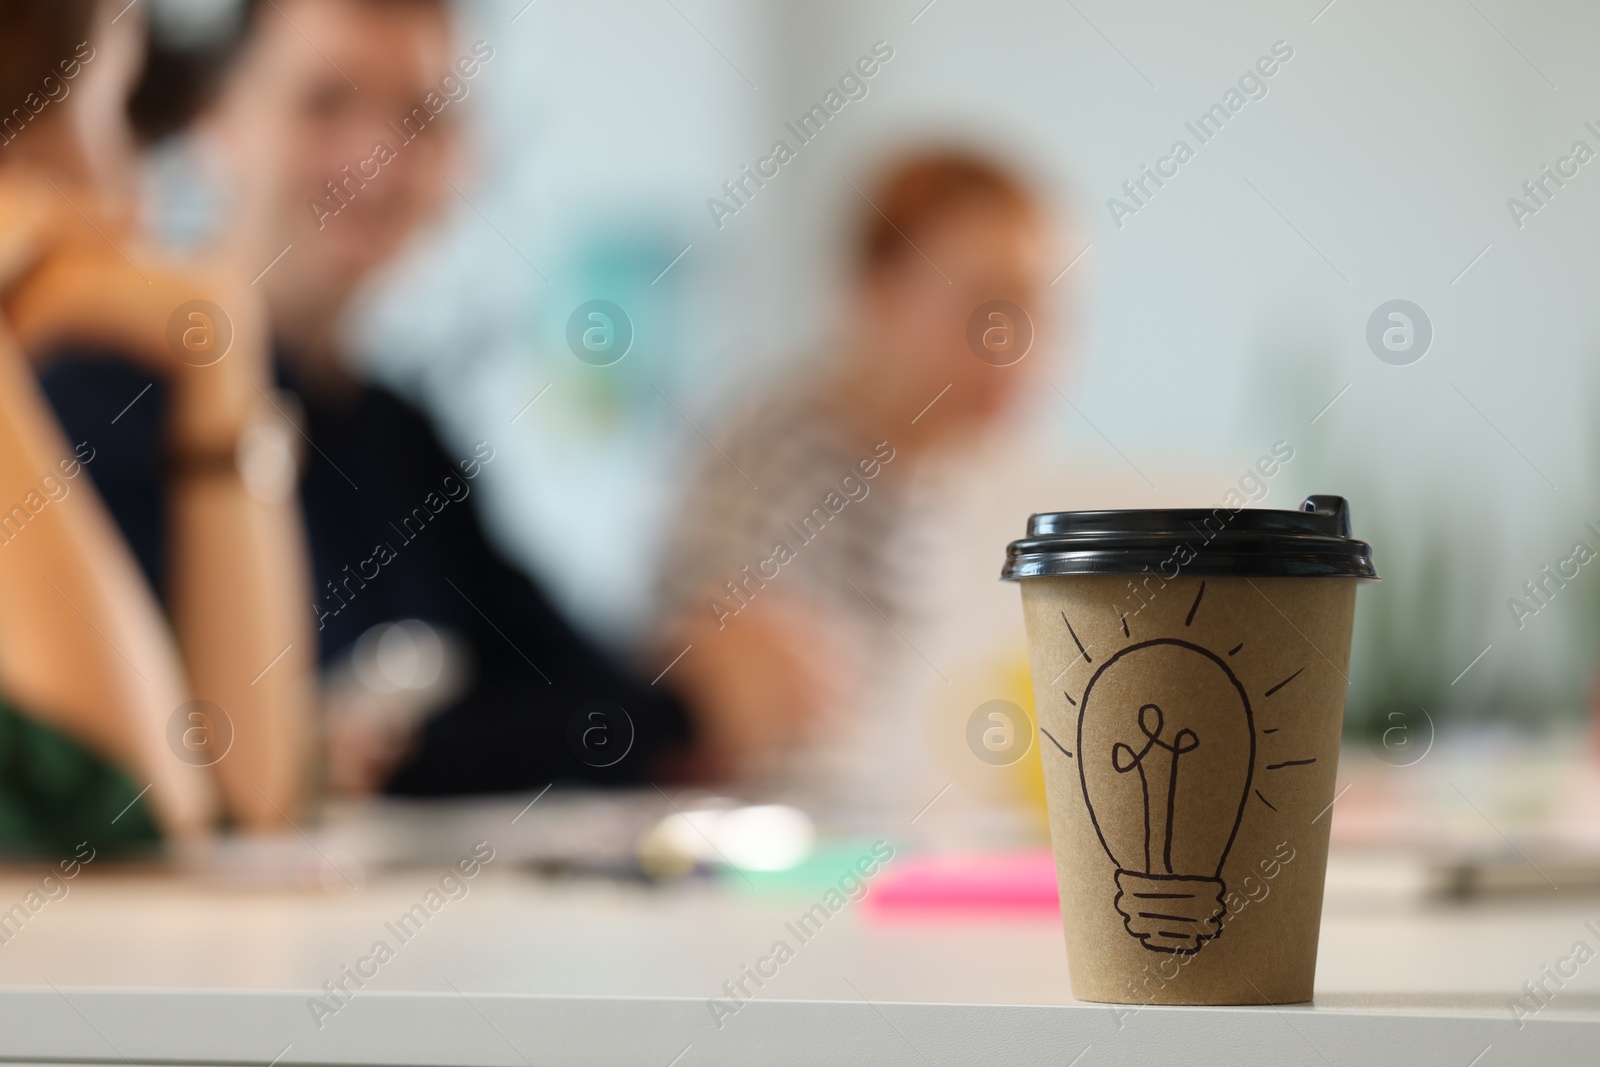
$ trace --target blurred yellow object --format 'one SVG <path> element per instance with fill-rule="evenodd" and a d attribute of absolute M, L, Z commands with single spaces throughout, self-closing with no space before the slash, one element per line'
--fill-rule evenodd
<path fill-rule="evenodd" d="M 1041 745 L 1042 738 L 1038 731 L 1038 720 L 1030 670 L 1025 651 L 1019 650 L 997 665 L 996 675 L 1004 680 L 1001 695 L 1017 704 L 1026 713 L 1033 736 L 1033 742 L 1027 754 L 1009 769 L 1020 800 L 1028 810 L 1037 816 L 1041 828 L 1047 827 L 1047 807 Z"/>
<path fill-rule="evenodd" d="M 1041 743 L 1026 653 L 1019 643 L 1013 648 L 998 646 L 976 654 L 969 663 L 951 673 L 952 685 L 935 699 L 935 713 L 929 721 L 932 746 L 949 780 L 972 800 L 981 804 L 998 805 L 1022 814 L 1034 835 L 1041 842 L 1046 838 L 1048 825 Z M 1006 762 L 1008 755 L 1026 741 L 1027 747 L 1021 756 Z M 991 747 L 990 737 L 1002 743 Z"/>

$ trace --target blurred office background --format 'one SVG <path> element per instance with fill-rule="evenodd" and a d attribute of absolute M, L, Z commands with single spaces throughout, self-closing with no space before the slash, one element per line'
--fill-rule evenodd
<path fill-rule="evenodd" d="M 1312 491 L 1347 495 L 1386 581 L 1362 592 L 1350 712 L 1354 732 L 1375 735 L 1394 722 L 1473 723 L 1476 733 L 1577 727 L 1592 696 L 1600 612 L 1600 567 L 1586 567 L 1520 628 L 1508 604 L 1579 542 L 1600 550 L 1594 431 L 1597 261 L 1590 236 L 1600 219 L 1600 163 L 1585 166 L 1519 227 L 1506 202 L 1581 139 L 1599 150 L 1585 42 L 1600 26 L 1600 11 L 1492 0 L 1381 5 L 1365 0 L 1209 4 L 1010 1 L 473 0 L 463 17 L 496 54 L 472 87 L 477 161 L 446 224 L 394 272 L 353 327 L 380 374 L 432 408 L 460 447 L 485 438 L 498 449 L 483 494 L 501 542 L 541 573 L 582 626 L 622 650 L 642 637 L 661 541 L 687 461 L 773 373 L 817 350 L 839 295 L 839 235 L 865 206 L 854 188 L 891 146 L 928 137 L 969 139 L 1021 162 L 1055 193 L 1067 226 L 1056 288 L 1070 328 L 1047 353 L 1053 385 L 975 467 L 971 496 L 929 534 L 943 552 L 893 700 L 911 710 L 934 788 L 962 760 L 959 724 L 985 698 L 1027 699 L 1016 591 L 996 580 L 1004 546 L 1035 510 L 1170 504 L 1213 506 L 1280 440 L 1295 450 L 1261 503 L 1290 509 Z M 720 227 L 706 203 L 759 158 L 879 40 L 894 49 L 868 90 Z M 637 330 L 632 352 L 608 369 L 578 362 L 565 342 L 569 315 L 595 297 L 621 304 Z M 1395 298 L 1419 304 L 1431 324 L 1432 344 L 1419 362 L 1392 366 L 1368 347 L 1368 317 Z M 1221 132 L 1202 145 L 1187 128 L 1275 47 L 1293 52 Z M 1135 214 L 1115 220 L 1107 202 L 1183 138 L 1197 151 Z"/>

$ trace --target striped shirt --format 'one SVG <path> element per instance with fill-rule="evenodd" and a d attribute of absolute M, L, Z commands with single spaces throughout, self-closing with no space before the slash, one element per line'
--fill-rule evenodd
<path fill-rule="evenodd" d="M 903 613 L 904 576 L 895 564 L 895 533 L 903 517 L 902 471 L 898 471 L 893 440 L 862 441 L 850 431 L 834 408 L 811 390 L 780 389 L 736 423 L 723 446 L 702 459 L 686 493 L 680 519 L 663 560 L 660 602 L 668 613 L 700 611 L 722 623 L 762 597 L 769 588 L 804 596 L 860 619 L 875 634 Z"/>

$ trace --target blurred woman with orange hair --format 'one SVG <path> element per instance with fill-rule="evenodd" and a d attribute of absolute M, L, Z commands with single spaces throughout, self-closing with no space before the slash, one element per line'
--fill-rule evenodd
<path fill-rule="evenodd" d="M 674 672 L 678 686 L 747 751 L 765 752 L 766 760 L 716 768 L 737 777 L 784 775 L 796 763 L 815 762 L 807 740 L 833 733 L 858 710 L 866 666 L 904 618 L 904 596 L 919 586 L 904 532 L 907 481 L 925 457 L 962 446 L 999 422 L 1036 376 L 1039 359 L 1023 359 L 1048 324 L 1049 264 L 1054 253 L 1050 211 L 1022 177 L 979 153 L 950 147 L 899 158 L 866 190 L 852 250 L 849 298 L 829 360 L 805 365 L 741 420 L 705 464 L 682 506 L 680 525 L 663 566 L 663 599 L 674 640 L 664 647 L 667 659 L 688 646 Z"/>
<path fill-rule="evenodd" d="M 294 502 L 294 427 L 274 403 L 263 317 L 248 286 L 214 269 L 167 263 L 141 241 L 133 204 L 134 149 L 126 119 L 127 99 L 144 60 L 141 12 L 108 0 L 0 0 L 0 680 L 0 845 L 59 844 L 64 835 L 99 840 L 138 835 L 138 827 L 186 838 L 212 825 L 212 777 L 234 826 L 250 829 L 282 828 L 303 803 L 312 694 L 309 620 L 298 600 L 307 584 Z M 66 351 L 86 351 L 130 361 L 165 379 L 171 397 L 164 441 L 171 548 L 167 572 L 171 629 L 83 469 L 114 446 L 114 417 L 100 442 L 65 440 L 30 373 Z"/>

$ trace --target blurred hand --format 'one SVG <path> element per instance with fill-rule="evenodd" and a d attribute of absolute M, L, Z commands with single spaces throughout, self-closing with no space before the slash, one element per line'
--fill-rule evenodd
<path fill-rule="evenodd" d="M 859 648 L 843 618 L 797 597 L 764 591 L 760 598 L 720 626 L 709 611 L 692 613 L 674 629 L 679 642 L 693 646 L 673 671 L 670 683 L 688 704 L 699 731 L 700 742 L 691 770 L 713 780 L 758 777 L 779 757 L 825 726 L 826 717 L 849 707 L 859 690 L 864 666 Z"/>
<path fill-rule="evenodd" d="M 355 798 L 375 795 L 416 744 L 419 732 L 415 723 L 382 718 L 378 716 L 331 715 L 326 723 L 326 783 L 329 791 L 337 795 Z"/>
<path fill-rule="evenodd" d="M 54 215 L 52 207 L 36 187 L 12 188 L 0 186 L 0 302 L 7 300 L 15 287 L 38 262 L 53 227 Z"/>
<path fill-rule="evenodd" d="M 201 449 L 231 446 L 262 403 L 259 391 L 270 381 L 265 316 L 253 291 L 224 272 L 171 264 L 142 252 L 136 239 L 108 218 L 96 223 L 79 213 L 60 191 L 40 184 L 14 180 L 0 183 L 0 303 L 15 335 L 36 365 L 61 344 L 80 343 L 129 360 L 170 383 L 172 400 L 170 438 L 177 446 Z"/>

